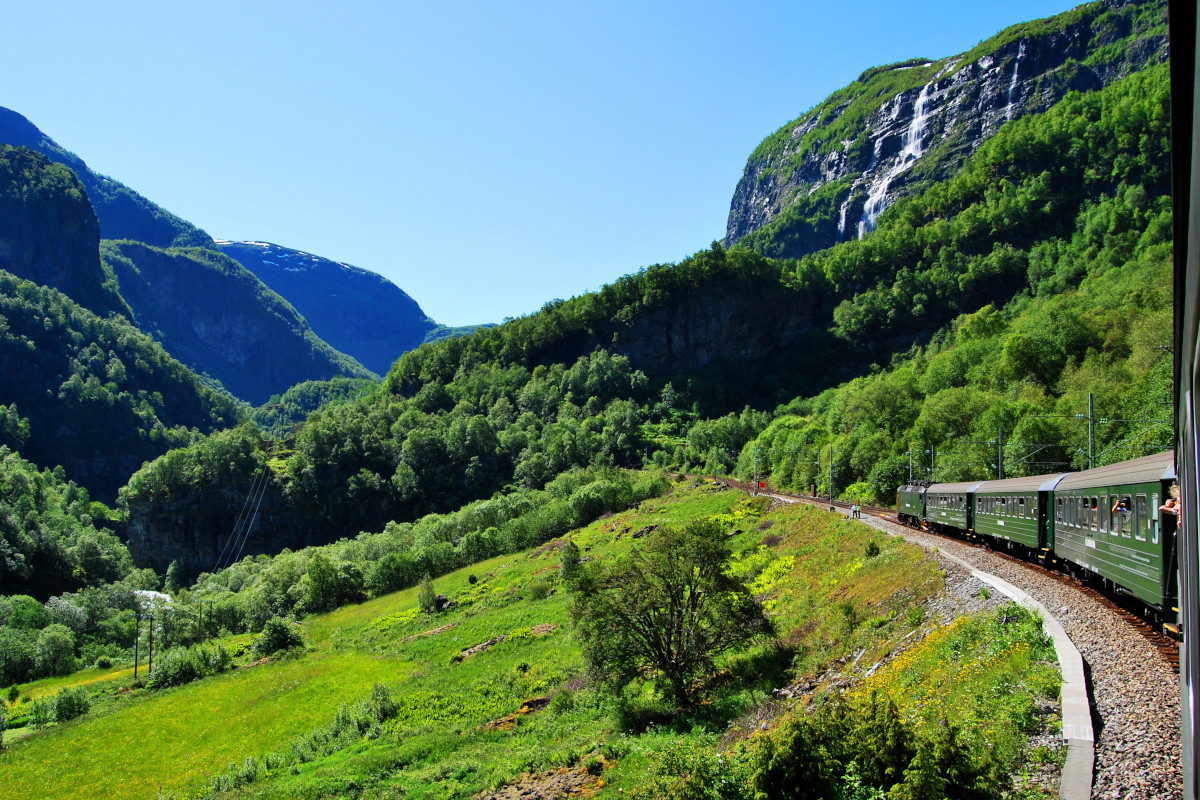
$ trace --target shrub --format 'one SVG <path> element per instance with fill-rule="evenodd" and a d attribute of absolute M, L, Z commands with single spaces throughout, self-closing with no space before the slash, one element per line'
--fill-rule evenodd
<path fill-rule="evenodd" d="M 528 597 L 532 600 L 540 600 L 544 599 L 549 595 L 550 589 L 550 585 L 544 580 L 537 580 L 528 586 Z"/>
<path fill-rule="evenodd" d="M 108 655 L 102 655 L 96 659 L 94 666 L 98 669 L 108 669 L 112 667 L 113 661 Z"/>
<path fill-rule="evenodd" d="M 417 598 L 419 608 L 426 613 L 433 613 L 436 609 L 436 593 L 430 575 L 426 573 L 418 589 Z"/>
<path fill-rule="evenodd" d="M 8 691 L 7 696 L 9 704 L 16 703 L 20 695 L 20 687 L 14 684 L 10 688 Z"/>
<path fill-rule="evenodd" d="M 30 702 L 27 717 L 29 723 L 33 725 L 35 729 L 40 729 L 44 728 L 53 720 L 54 712 L 51 700 L 43 697 L 39 697 L 34 699 Z"/>
<path fill-rule="evenodd" d="M 166 651 L 160 654 L 150 675 L 149 684 L 152 688 L 162 688 L 181 685 L 194 681 L 200 676 L 196 660 L 191 656 L 186 648 L 178 647 Z"/>
<path fill-rule="evenodd" d="M 550 703 L 549 707 L 552 712 L 556 714 L 566 713 L 575 709 L 575 701 L 573 693 L 569 690 L 563 689 L 556 693 Z"/>
<path fill-rule="evenodd" d="M 3 741 L 7 723 L 6 709 L 3 703 L 0 703 L 0 751 L 5 746 Z"/>
<path fill-rule="evenodd" d="M 304 645 L 303 637 L 286 621 L 278 617 L 273 617 L 265 623 L 261 634 L 256 638 L 252 647 L 252 653 L 258 657 L 265 657 L 277 652 Z"/>
<path fill-rule="evenodd" d="M 872 558 L 880 554 L 881 550 L 878 544 L 873 538 L 867 541 L 865 548 L 865 554 L 867 558 Z"/>
<path fill-rule="evenodd" d="M 82 715 L 90 709 L 90 700 L 86 691 L 79 687 L 68 687 L 56 694 L 53 701 L 54 707 L 54 718 L 59 722 L 64 722 Z"/>

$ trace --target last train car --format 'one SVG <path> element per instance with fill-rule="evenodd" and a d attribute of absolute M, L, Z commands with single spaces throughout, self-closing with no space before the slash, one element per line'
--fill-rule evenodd
<path fill-rule="evenodd" d="M 1046 516 L 1040 513 L 1050 502 L 1051 493 L 1067 473 L 1052 474 L 981 482 L 973 495 L 973 529 L 975 533 L 1005 542 L 1009 548 L 1019 545 L 1041 556 L 1050 548 L 1050 530 Z"/>
<path fill-rule="evenodd" d="M 1085 570 L 1111 591 L 1134 596 L 1161 619 L 1173 623 L 1177 576 L 1175 542 L 1175 515 L 1159 511 L 1175 478 L 1174 451 L 1158 454 L 1067 475 L 1055 487 L 1049 522 L 1053 552 L 1060 559 Z"/>
<path fill-rule="evenodd" d="M 907 484 L 897 489 L 897 513 L 899 520 L 903 523 L 917 526 L 925 519 L 925 498 L 926 486 L 917 484 Z"/>
<path fill-rule="evenodd" d="M 981 482 L 967 482 L 933 484 L 925 491 L 925 522 L 931 528 L 940 532 L 956 534 L 963 534 L 971 529 L 973 512 L 971 497 Z"/>

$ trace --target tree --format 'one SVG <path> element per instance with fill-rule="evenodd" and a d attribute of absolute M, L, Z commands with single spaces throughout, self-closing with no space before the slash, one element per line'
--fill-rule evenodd
<path fill-rule="evenodd" d="M 682 529 L 663 528 L 655 532 L 647 545 L 608 568 L 586 564 L 569 586 L 573 596 L 572 615 L 592 674 L 618 691 L 643 672 L 652 672 L 661 690 L 668 691 L 680 708 L 692 705 L 692 680 L 712 669 L 715 656 L 744 646 L 773 628 L 746 586 L 725 573 L 731 556 L 722 527 L 711 521 L 694 521 Z"/>
<path fill-rule="evenodd" d="M 572 540 L 568 540 L 567 544 L 562 548 L 560 573 L 562 580 L 569 585 L 578 575 L 581 567 L 581 556 L 579 548 Z"/>
<path fill-rule="evenodd" d="M 63 624 L 53 623 L 44 628 L 38 635 L 35 647 L 35 657 L 38 673 L 44 676 L 52 676 L 68 674 L 75 668 L 75 638 L 73 632 Z"/>
<path fill-rule="evenodd" d="M 419 586 L 417 595 L 418 605 L 421 610 L 426 613 L 434 613 L 437 609 L 437 595 L 432 582 L 430 574 L 426 573 Z"/>

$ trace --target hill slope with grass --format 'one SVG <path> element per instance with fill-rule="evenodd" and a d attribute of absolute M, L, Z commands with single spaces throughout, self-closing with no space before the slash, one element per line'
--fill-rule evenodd
<path fill-rule="evenodd" d="M 596 521 L 570 535 L 587 561 L 611 562 L 655 535 L 655 528 L 711 518 L 730 530 L 731 573 L 747 583 L 774 621 L 781 636 L 724 658 L 696 690 L 707 701 L 683 712 L 640 680 L 617 698 L 595 688 L 571 628 L 569 592 L 560 577 L 562 538 L 536 549 L 479 562 L 438 579 L 433 586 L 450 601 L 448 609 L 434 615 L 420 611 L 416 587 L 306 619 L 299 626 L 305 649 L 253 661 L 249 652 L 233 656 L 238 668 L 176 688 L 121 690 L 129 674 L 80 676 L 92 698 L 90 712 L 38 731 L 25 724 L 0 755 L 9 797 L 134 797 L 156 792 L 178 797 L 323 797 L 401 793 L 413 797 L 469 797 L 507 787 L 540 791 L 561 784 L 613 796 L 657 796 L 684 783 L 735 798 L 768 788 L 791 752 L 796 724 L 770 691 L 791 684 L 819 687 L 837 679 L 846 655 L 862 648 L 861 664 L 877 662 L 913 629 L 928 630 L 920 603 L 940 589 L 941 577 L 922 550 L 893 539 L 865 547 L 875 533 L 817 510 L 794 507 L 771 511 L 731 490 L 677 486 L 667 495 Z M 988 729 L 954 730 L 958 762 L 935 751 L 939 729 L 909 717 L 922 698 L 900 695 L 868 715 L 908 731 L 906 749 L 877 754 L 881 772 L 857 774 L 847 764 L 871 750 L 870 738 L 845 742 L 824 776 L 838 786 L 852 779 L 885 789 L 903 779 L 882 770 L 919 763 L 926 774 L 945 775 L 964 759 L 997 778 L 995 797 L 1021 756 L 1030 707 L 1057 685 L 1040 632 L 1009 624 L 1002 638 L 972 633 L 946 651 L 962 659 L 987 657 L 992 668 L 985 684 L 962 685 L 963 675 L 942 669 L 921 685 L 962 698 L 973 718 L 990 720 Z M 29 701 L 9 707 L 24 722 L 30 706 L 66 685 L 22 687 Z M 815 737 L 855 723 L 832 705 Z M 747 739 L 746 728 L 762 721 L 779 731 Z M 148 731 L 154 731 L 154 759 L 138 751 Z M 224 640 L 229 653 L 243 652 L 249 641 L 244 637 Z M 1033 668 L 1040 677 L 1032 683 L 1004 678 Z"/>

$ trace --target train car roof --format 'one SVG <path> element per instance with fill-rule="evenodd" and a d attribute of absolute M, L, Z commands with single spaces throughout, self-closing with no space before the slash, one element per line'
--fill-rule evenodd
<path fill-rule="evenodd" d="M 962 494 L 975 492 L 977 488 L 982 482 L 978 481 L 971 481 L 969 482 L 945 483 L 932 485 L 927 489 L 928 493 L 949 494 Z"/>
<path fill-rule="evenodd" d="M 1072 473 L 1058 473 L 982 482 L 977 489 L 977 493 L 998 493 L 1040 491 L 1052 491 L 1062 479 Z"/>
<path fill-rule="evenodd" d="M 925 492 L 927 487 L 919 485 L 906 484 L 899 487 L 898 492 L 909 492 L 921 494 Z"/>
<path fill-rule="evenodd" d="M 1171 479 L 1176 478 L 1175 469 L 1174 450 L 1170 451 L 1070 474 L 1056 487 L 1061 490 L 1099 486 L 1140 483 Z"/>

